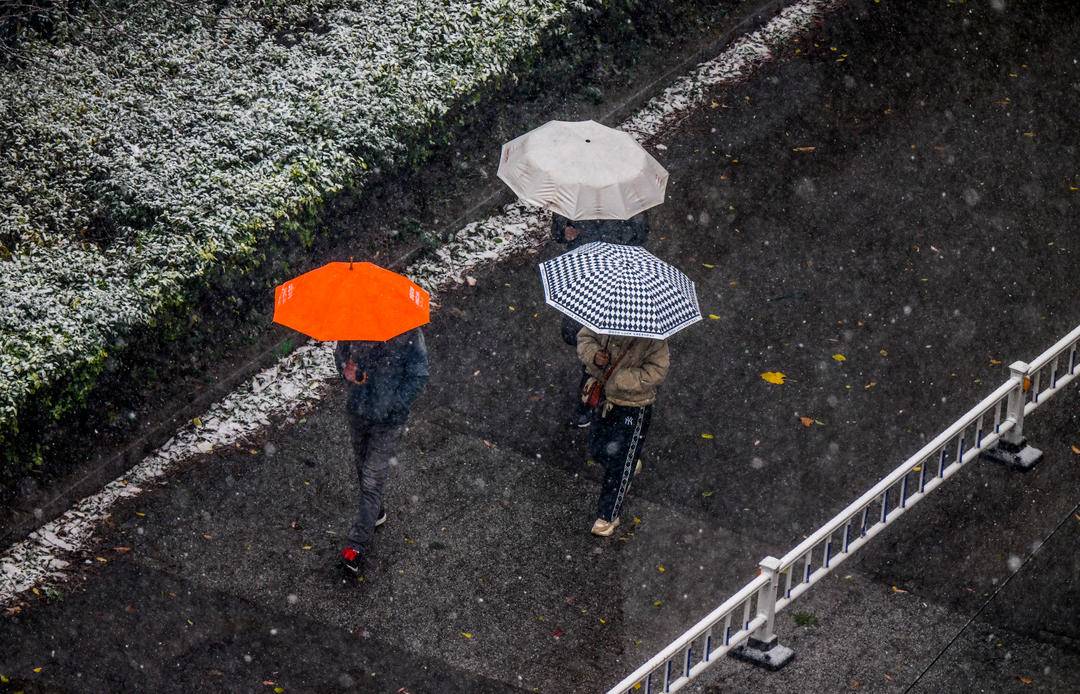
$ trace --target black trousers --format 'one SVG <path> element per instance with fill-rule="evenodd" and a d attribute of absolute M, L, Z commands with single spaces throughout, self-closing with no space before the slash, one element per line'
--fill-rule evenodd
<path fill-rule="evenodd" d="M 603 466 L 604 474 L 598 505 L 597 517 L 610 522 L 620 516 L 624 502 L 634 476 L 635 465 L 643 446 L 651 419 L 652 405 L 641 407 L 614 406 L 605 414 L 600 410 L 591 427 L 589 446 L 592 457 Z"/>

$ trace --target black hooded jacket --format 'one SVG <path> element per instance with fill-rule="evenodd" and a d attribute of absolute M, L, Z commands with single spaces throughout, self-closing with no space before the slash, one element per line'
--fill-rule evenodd
<path fill-rule="evenodd" d="M 565 217 L 557 214 L 553 215 L 551 230 L 553 239 L 558 243 L 565 244 L 571 250 L 585 244 L 595 242 L 605 242 L 624 245 L 644 246 L 648 236 L 648 224 L 644 213 L 640 213 L 627 220 L 586 220 L 572 221 Z M 571 225 L 580 232 L 574 240 L 568 240 L 565 236 L 566 225 Z"/>
<path fill-rule="evenodd" d="M 400 426 L 406 422 L 413 402 L 426 384 L 429 374 L 429 364 L 423 333 L 417 328 L 385 342 L 339 342 L 335 350 L 335 359 L 339 373 L 344 374 L 343 369 L 349 359 L 356 363 L 358 381 L 366 374 L 366 380 L 359 385 L 347 381 L 349 391 L 347 405 L 350 412 L 373 424 L 387 426 Z"/>

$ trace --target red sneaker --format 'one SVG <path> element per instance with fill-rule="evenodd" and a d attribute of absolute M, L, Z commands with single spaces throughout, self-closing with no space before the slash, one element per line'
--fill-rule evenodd
<path fill-rule="evenodd" d="M 358 550 L 351 547 L 345 547 L 340 554 L 341 561 L 344 568 L 355 574 L 359 574 L 361 570 L 361 556 Z"/>

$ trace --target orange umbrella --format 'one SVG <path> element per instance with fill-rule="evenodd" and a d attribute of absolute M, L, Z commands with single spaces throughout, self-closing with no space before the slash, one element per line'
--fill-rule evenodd
<path fill-rule="evenodd" d="M 429 322 L 429 294 L 406 277 L 367 262 L 332 262 L 286 282 L 275 289 L 274 322 L 295 329 L 321 341 L 346 340 L 371 341 L 385 341 Z"/>

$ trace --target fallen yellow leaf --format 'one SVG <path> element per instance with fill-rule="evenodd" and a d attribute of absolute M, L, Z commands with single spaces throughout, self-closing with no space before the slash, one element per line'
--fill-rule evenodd
<path fill-rule="evenodd" d="M 633 519 L 633 525 L 640 525 L 642 521 L 640 517 L 634 516 Z"/>
<path fill-rule="evenodd" d="M 893 593 L 902 594 L 910 592 L 906 590 L 893 585 L 891 589 Z"/>
<path fill-rule="evenodd" d="M 701 438 L 709 440 L 711 440 L 715 438 L 713 434 L 709 433 L 701 433 Z"/>
<path fill-rule="evenodd" d="M 761 372 L 760 377 L 767 382 L 774 384 L 785 384 L 786 375 L 781 372 Z"/>
<path fill-rule="evenodd" d="M 1002 361 L 997 359 L 991 358 L 990 361 L 990 365 L 995 366 L 1000 365 L 1003 363 Z"/>
<path fill-rule="evenodd" d="M 846 361 L 846 359 L 845 355 L 839 353 L 831 355 L 833 360 L 838 362 L 842 362 Z"/>
<path fill-rule="evenodd" d="M 660 564 L 661 565 L 658 565 L 657 569 L 659 573 L 665 573 L 666 569 L 664 565 Z"/>
<path fill-rule="evenodd" d="M 716 266 L 713 264 L 707 263 L 703 263 L 703 266 L 708 269 L 714 269 Z"/>
<path fill-rule="evenodd" d="M 708 318 L 711 320 L 719 320 L 720 316 L 716 314 L 708 314 Z"/>
<path fill-rule="evenodd" d="M 108 561 L 107 559 L 99 556 L 94 558 L 99 562 L 102 563 L 107 563 Z"/>
<path fill-rule="evenodd" d="M 662 606 L 663 602 L 662 600 L 656 600 L 653 602 L 653 606 L 658 608 L 658 607 Z"/>
<path fill-rule="evenodd" d="M 803 426 L 808 428 L 813 425 L 814 421 L 811 417 L 801 416 L 799 419 Z"/>
<path fill-rule="evenodd" d="M 41 667 L 37 667 L 32 669 L 34 673 L 38 673 L 42 672 L 43 668 Z"/>
<path fill-rule="evenodd" d="M 607 622 L 607 620 L 606 619 L 601 617 L 600 619 L 599 617 L 599 622 L 602 624 L 606 624 Z"/>
<path fill-rule="evenodd" d="M 461 632 L 461 636 L 466 639 L 473 639 L 473 634 L 470 632 Z"/>
<path fill-rule="evenodd" d="M 197 417 L 196 417 L 192 419 L 192 423 L 197 427 L 202 427 L 203 425 L 201 418 Z"/>
<path fill-rule="evenodd" d="M 708 498 L 714 495 L 714 491 L 708 490 L 702 493 L 702 497 Z"/>
<path fill-rule="evenodd" d="M 869 390 L 875 387 L 878 384 L 874 381 L 869 381 L 864 387 L 865 390 Z"/>
<path fill-rule="evenodd" d="M 884 348 L 879 350 L 879 355 L 883 357 L 889 356 L 888 355 L 888 351 Z"/>
<path fill-rule="evenodd" d="M 1035 137 L 1035 133 L 1033 131 L 1023 132 L 1024 137 L 1033 138 Z"/>
<path fill-rule="evenodd" d="M 278 686 L 273 689 L 273 691 L 277 694 L 283 694 L 286 690 L 282 687 Z"/>
<path fill-rule="evenodd" d="M 302 548 L 304 550 L 310 550 L 314 547 L 311 545 L 303 545 Z"/>

